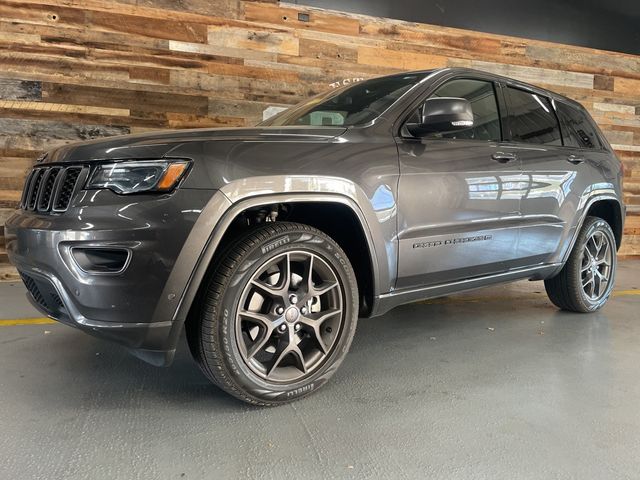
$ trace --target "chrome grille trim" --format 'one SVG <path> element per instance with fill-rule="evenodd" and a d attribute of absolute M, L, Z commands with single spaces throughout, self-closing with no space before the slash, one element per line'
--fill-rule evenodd
<path fill-rule="evenodd" d="M 80 185 L 83 171 L 88 168 L 81 165 L 65 166 L 35 166 L 27 177 L 20 204 L 21 209 L 29 211 L 62 213 L 68 209 L 72 199 Z"/>
<path fill-rule="evenodd" d="M 37 204 L 38 211 L 47 211 L 49 210 L 55 193 L 56 181 L 62 167 L 51 167 L 45 174 Z"/>

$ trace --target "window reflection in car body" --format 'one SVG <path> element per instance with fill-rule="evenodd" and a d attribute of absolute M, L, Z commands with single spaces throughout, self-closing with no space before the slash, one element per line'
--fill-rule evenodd
<path fill-rule="evenodd" d="M 519 198 L 519 199 L 548 197 L 555 198 L 559 205 L 563 203 L 576 176 L 576 172 L 571 172 L 536 174 L 498 175 L 492 176 L 470 177 L 465 179 L 468 185 L 469 199 L 474 200 L 497 200 L 505 198 Z"/>

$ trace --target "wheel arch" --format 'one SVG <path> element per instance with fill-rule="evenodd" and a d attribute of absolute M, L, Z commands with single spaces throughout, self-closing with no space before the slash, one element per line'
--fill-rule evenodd
<path fill-rule="evenodd" d="M 607 222 L 613 231 L 616 243 L 616 250 L 620 248 L 623 234 L 624 218 L 623 210 L 622 206 L 618 200 L 613 198 L 608 198 L 600 199 L 596 198 L 589 206 L 582 221 L 582 223 L 587 216 L 595 216 L 601 218 Z"/>
<path fill-rule="evenodd" d="M 599 216 L 604 215 L 608 218 L 603 218 L 612 227 L 616 241 L 616 249 L 619 249 L 621 243 L 624 224 L 624 208 L 618 197 L 613 195 L 598 195 L 585 200 L 583 206 L 578 211 L 582 213 L 575 225 L 575 229 L 570 239 L 568 248 L 564 252 L 561 258 L 559 269 L 549 276 L 552 276 L 559 271 L 568 259 L 574 246 L 586 218 L 591 215 Z"/>
<path fill-rule="evenodd" d="M 280 204 L 299 207 L 295 216 L 286 220 L 309 224 L 329 235 L 341 246 L 354 266 L 359 288 L 362 283 L 365 298 L 360 300 L 365 315 L 373 309 L 373 303 L 381 281 L 379 263 L 374 237 L 366 220 L 365 215 L 355 201 L 348 197 L 337 194 L 316 193 L 306 194 L 300 193 L 295 195 L 285 194 L 261 195 L 244 199 L 232 204 L 224 213 L 214 227 L 190 277 L 174 315 L 170 343 L 176 344 L 184 323 L 193 315 L 193 308 L 197 301 L 197 296 L 216 258 L 237 235 L 231 228 L 246 211 L 257 208 Z M 336 221 L 314 222 L 308 220 L 311 210 L 329 206 L 333 213 L 339 215 L 338 220 L 347 220 L 351 227 L 359 226 L 359 239 L 366 243 L 349 243 L 348 238 L 354 239 L 353 234 L 342 238 L 337 234 L 342 224 Z M 358 250 L 367 256 L 353 256 Z M 359 270 L 357 266 L 365 266 L 366 270 Z"/>

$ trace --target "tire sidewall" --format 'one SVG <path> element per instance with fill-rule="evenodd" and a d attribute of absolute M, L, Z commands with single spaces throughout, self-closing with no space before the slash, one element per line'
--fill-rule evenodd
<path fill-rule="evenodd" d="M 354 334 L 357 321 L 357 287 L 353 270 L 344 252 L 331 240 L 318 232 L 299 229 L 276 235 L 263 242 L 258 242 L 241 260 L 231 274 L 226 287 L 221 296 L 216 320 L 218 332 L 217 338 L 220 343 L 217 347 L 229 376 L 240 390 L 260 400 L 272 403 L 287 402 L 311 393 L 321 387 L 332 375 L 339 366 L 350 346 Z M 286 252 L 296 250 L 308 251 L 320 256 L 333 269 L 342 289 L 344 315 L 340 333 L 329 355 L 313 374 L 287 385 L 268 382 L 252 371 L 243 359 L 239 349 L 236 327 L 236 317 L 240 299 L 248 282 L 263 265 L 271 259 Z"/>

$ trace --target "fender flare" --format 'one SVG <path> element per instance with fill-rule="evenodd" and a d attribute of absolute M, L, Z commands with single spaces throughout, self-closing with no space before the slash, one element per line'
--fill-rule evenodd
<path fill-rule="evenodd" d="M 587 197 L 583 197 L 582 202 L 582 213 L 571 236 L 568 248 L 566 250 L 562 256 L 559 263 L 559 267 L 547 276 L 550 278 L 554 276 L 561 271 L 573 250 L 575 243 L 589 211 L 594 204 L 600 201 L 611 200 L 615 201 L 619 209 L 622 222 L 621 229 L 624 230 L 625 209 L 624 206 L 617 195 L 608 193 L 606 194 L 598 194 Z"/>
<path fill-rule="evenodd" d="M 389 280 L 380 278 L 385 271 L 379 268 L 381 251 L 376 246 L 370 226 L 360 206 L 350 197 L 335 193 L 310 192 L 306 193 L 258 194 L 254 196 L 247 196 L 233 204 L 223 191 L 217 191 L 202 212 L 203 224 L 195 226 L 178 259 L 174 269 L 176 277 L 183 278 L 187 272 L 181 264 L 181 257 L 193 254 L 191 242 L 198 243 L 197 239 L 208 227 L 208 238 L 201 247 L 194 266 L 189 272 L 188 279 L 178 300 L 175 290 L 181 280 L 173 279 L 174 271 L 170 276 L 159 303 L 154 313 L 154 320 L 166 319 L 167 311 L 172 311 L 171 328 L 167 343 L 167 350 L 175 350 L 187 316 L 219 245 L 228 228 L 237 215 L 248 208 L 279 203 L 310 202 L 325 202 L 338 203 L 346 206 L 352 210 L 358 219 L 367 241 L 373 277 L 374 292 L 379 292 L 381 283 Z M 186 264 L 194 264 L 185 259 Z"/>

